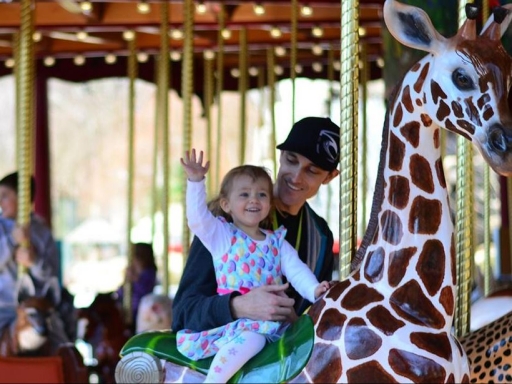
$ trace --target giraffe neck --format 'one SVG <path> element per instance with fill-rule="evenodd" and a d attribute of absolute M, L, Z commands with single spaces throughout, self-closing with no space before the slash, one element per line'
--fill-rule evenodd
<path fill-rule="evenodd" d="M 440 144 L 440 128 L 434 125 L 422 106 L 429 102 L 430 92 L 424 92 L 429 65 L 427 56 L 415 66 L 406 76 L 394 99 L 390 101 L 390 112 L 388 120 L 387 150 L 383 159 L 384 165 L 382 170 L 383 186 L 382 202 L 378 210 L 377 227 L 372 242 L 368 247 L 362 265 L 362 272 L 377 286 L 379 291 L 390 295 L 390 301 L 405 318 L 437 329 L 450 328 L 453 316 L 455 284 L 454 273 L 453 223 L 451 219 L 447 190 L 442 166 Z"/>

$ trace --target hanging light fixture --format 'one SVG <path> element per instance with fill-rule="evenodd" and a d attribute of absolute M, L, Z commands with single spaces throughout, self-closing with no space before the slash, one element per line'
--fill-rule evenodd
<path fill-rule="evenodd" d="M 303 6 L 302 4 L 300 11 L 301 15 L 305 17 L 309 17 L 312 16 L 313 12 L 312 8 L 308 5 L 310 4 L 304 4 Z"/>
<path fill-rule="evenodd" d="M 145 0 L 140 0 L 137 4 L 137 11 L 141 14 L 148 14 L 151 10 L 150 4 Z"/>
<path fill-rule="evenodd" d="M 45 65 L 47 67 L 51 67 L 56 64 L 54 63 L 56 62 L 54 57 L 50 56 L 48 56 L 43 59 L 44 66 Z"/>
<path fill-rule="evenodd" d="M 260 16 L 265 14 L 265 9 L 262 3 L 257 3 L 253 6 L 253 10 L 255 14 L 256 15 Z"/>

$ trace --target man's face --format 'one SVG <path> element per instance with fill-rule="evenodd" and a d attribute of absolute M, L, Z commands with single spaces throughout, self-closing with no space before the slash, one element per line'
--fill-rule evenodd
<path fill-rule="evenodd" d="M 17 193 L 12 189 L 6 186 L 0 185 L 0 208 L 2 212 L 3 217 L 12 219 L 16 219 L 18 208 L 18 202 Z"/>
<path fill-rule="evenodd" d="M 280 160 L 280 164 L 276 184 L 276 196 L 284 206 L 299 208 L 304 204 L 306 200 L 316 195 L 321 185 L 329 182 L 338 174 L 337 170 L 329 172 L 317 166 L 305 157 L 294 152 L 286 151 L 281 151 Z M 295 214 L 293 208 L 290 213 Z"/>

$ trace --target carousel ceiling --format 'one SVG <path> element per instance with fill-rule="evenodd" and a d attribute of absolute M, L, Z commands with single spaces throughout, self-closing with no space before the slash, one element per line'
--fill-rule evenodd
<path fill-rule="evenodd" d="M 129 53 L 127 35 L 132 31 L 136 32 L 136 44 L 139 62 L 139 77 L 154 80 L 154 58 L 160 51 L 161 2 L 148 0 L 126 1 L 82 0 L 35 0 L 34 27 L 34 40 L 38 71 L 48 75 L 75 81 L 80 81 L 109 76 L 126 76 L 126 58 Z M 226 0 L 222 2 L 196 1 L 193 26 L 194 73 L 199 76 L 203 73 L 204 55 L 219 52 L 219 14 L 223 6 L 225 11 L 223 35 L 223 57 L 225 89 L 237 89 L 236 73 L 239 63 L 241 50 L 246 53 L 247 66 L 250 73 L 256 73 L 258 68 L 266 68 L 269 50 L 274 51 L 274 64 L 278 68 L 277 79 L 289 77 L 292 30 L 292 15 L 291 0 L 279 0 L 258 2 Z M 298 0 L 296 75 L 313 78 L 327 78 L 329 64 L 336 69 L 340 54 L 340 38 L 341 0 Z M 380 77 L 379 64 L 382 52 L 381 25 L 383 0 L 359 0 L 360 40 L 365 45 L 372 78 Z M 16 34 L 20 27 L 20 2 L 15 0 L 0 0 L 0 75 L 11 73 L 13 65 L 13 48 Z M 183 49 L 183 1 L 170 0 L 169 5 L 169 26 L 168 41 L 172 69 L 178 67 Z M 179 87 L 179 75 L 172 74 L 171 81 Z M 249 76 L 249 86 L 256 86 L 257 80 Z"/>

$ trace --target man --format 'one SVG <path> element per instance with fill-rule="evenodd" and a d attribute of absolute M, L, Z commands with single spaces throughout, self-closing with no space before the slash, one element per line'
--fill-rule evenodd
<path fill-rule="evenodd" d="M 274 187 L 274 202 L 276 210 L 272 217 L 274 229 L 281 225 L 287 228 L 286 240 L 297 249 L 300 257 L 312 270 L 319 281 L 331 280 L 333 265 L 333 236 L 326 221 L 315 213 L 306 201 L 316 195 L 321 185 L 327 184 L 339 174 L 337 167 L 339 160 L 339 142 L 340 128 L 328 118 L 307 117 L 294 124 L 286 140 L 276 148 L 281 149 L 279 170 Z M 194 238 L 180 284 L 173 302 L 173 332 L 182 329 L 211 329 L 225 324 L 239 318 L 280 321 L 292 320 L 311 304 L 302 298 L 288 284 L 258 287 L 243 295 L 239 292 L 223 295 L 218 295 L 212 256 L 196 237 Z"/>
<path fill-rule="evenodd" d="M 16 308 L 18 304 L 17 289 L 18 267 L 23 266 L 35 289 L 35 296 L 43 296 L 51 284 L 57 281 L 59 257 L 58 250 L 50 229 L 40 217 L 32 213 L 30 219 L 30 226 L 19 227 L 16 222 L 18 211 L 18 172 L 6 176 L 0 180 L 0 207 L 1 211 L 0 220 L 0 332 L 6 327 L 11 325 L 16 320 Z M 67 337 L 63 334 L 63 326 L 60 319 L 55 319 L 54 324 L 54 333 L 58 336 L 58 340 L 67 341 Z M 35 180 L 31 177 L 31 203 L 35 196 Z M 30 247 L 19 246 L 25 243 L 30 238 Z"/>

